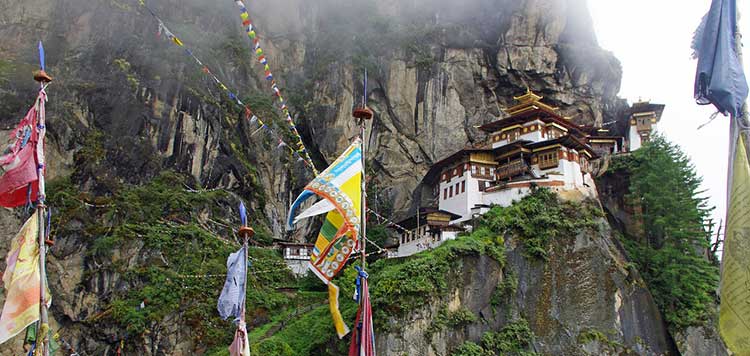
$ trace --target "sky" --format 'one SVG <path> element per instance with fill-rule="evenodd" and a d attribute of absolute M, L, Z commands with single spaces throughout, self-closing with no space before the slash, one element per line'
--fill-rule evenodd
<path fill-rule="evenodd" d="M 714 111 L 713 106 L 698 106 L 693 99 L 693 86 L 696 67 L 696 62 L 692 57 L 691 44 L 694 32 L 703 16 L 710 8 L 711 0 L 587 0 L 600 46 L 613 53 L 621 62 L 623 69 L 622 85 L 619 95 L 632 103 L 641 99 L 666 105 L 658 130 L 672 142 L 678 144 L 691 159 L 699 175 L 703 177 L 703 187 L 711 205 L 716 207 L 713 215 L 714 221 L 725 220 L 726 208 L 726 177 L 727 173 L 729 124 L 728 118 L 720 116 L 698 131 L 698 127 L 707 122 Z M 750 0 L 738 0 L 739 13 L 749 14 L 739 20 L 740 29 L 750 39 Z M 746 75 L 750 75 L 750 47 L 744 50 L 744 66 Z"/>

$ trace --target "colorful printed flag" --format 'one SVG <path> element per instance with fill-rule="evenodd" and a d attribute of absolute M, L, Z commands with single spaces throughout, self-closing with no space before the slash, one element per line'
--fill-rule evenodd
<path fill-rule="evenodd" d="M 39 261 L 38 232 L 38 217 L 35 212 L 26 222 L 12 241 L 11 248 L 6 258 L 7 266 L 3 276 L 3 281 L 6 292 L 6 298 L 0 318 L 0 343 L 3 343 L 24 330 L 40 318 L 40 295 L 41 287 Z M 48 304 L 52 299 L 48 297 Z M 45 295 L 49 296 L 48 290 Z"/>
<path fill-rule="evenodd" d="M 30 201 L 38 200 L 38 171 L 39 165 L 43 165 L 43 142 L 45 131 L 43 123 L 44 113 L 44 104 L 46 100 L 46 95 L 44 91 L 40 91 L 35 104 L 10 134 L 9 144 L 0 158 L 0 166 L 4 172 L 0 180 L 0 206 L 11 208 L 21 206 Z"/>
<path fill-rule="evenodd" d="M 362 164 L 361 140 L 357 138 L 336 161 L 310 183 L 299 196 L 292 205 L 288 220 L 288 229 L 300 219 L 327 213 L 326 218 L 317 238 L 311 257 L 309 268 L 328 286 L 330 307 L 337 333 L 340 338 L 348 333 L 348 328 L 344 323 L 338 308 L 338 300 L 339 288 L 330 282 L 344 266 L 349 257 L 358 246 L 358 237 L 360 228 Z M 324 199 L 300 214 L 296 215 L 301 204 L 315 194 Z"/>
<path fill-rule="evenodd" d="M 750 166 L 742 137 L 737 144 L 733 167 L 733 172 L 730 182 L 730 199 L 728 203 L 728 216 L 722 260 L 721 286 L 720 290 L 721 296 L 719 323 L 720 334 L 731 351 L 738 355 L 750 355 L 750 298 L 750 234 L 750 175 Z"/>

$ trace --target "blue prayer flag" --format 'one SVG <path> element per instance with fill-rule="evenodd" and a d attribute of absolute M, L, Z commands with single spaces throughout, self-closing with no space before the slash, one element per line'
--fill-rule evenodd
<path fill-rule="evenodd" d="M 247 222 L 246 207 L 245 208 L 244 202 L 240 201 L 239 208 L 239 212 L 242 226 L 247 226 Z"/>
<path fill-rule="evenodd" d="M 46 69 L 45 60 L 45 55 L 43 46 L 42 41 L 39 41 L 38 46 L 40 61 L 40 68 L 41 70 L 45 70 Z"/>
<path fill-rule="evenodd" d="M 698 62 L 695 82 L 694 95 L 697 103 L 702 105 L 713 104 L 721 112 L 735 117 L 739 115 L 743 104 L 748 94 L 748 86 L 738 52 L 738 36 L 736 6 L 736 0 L 713 0 L 709 11 L 702 21 L 695 35 L 693 46 Z"/>
<path fill-rule="evenodd" d="M 227 274 L 224 286 L 218 300 L 217 307 L 220 317 L 225 320 L 231 317 L 239 319 L 244 311 L 244 307 L 246 284 L 247 266 L 245 262 L 247 259 L 247 249 L 244 247 L 234 253 L 230 254 L 227 260 Z"/>

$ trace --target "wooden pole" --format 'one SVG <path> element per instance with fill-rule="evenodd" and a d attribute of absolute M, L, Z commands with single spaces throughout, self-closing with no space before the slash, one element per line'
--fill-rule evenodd
<path fill-rule="evenodd" d="M 39 257 L 40 279 L 40 312 L 39 327 L 36 334 L 36 347 L 41 350 L 36 355 L 49 356 L 49 322 L 47 304 L 48 297 L 46 295 L 47 287 L 46 264 L 46 247 L 47 245 L 45 227 L 45 214 L 46 210 L 45 201 L 45 185 L 44 172 L 45 168 L 44 149 L 44 138 L 46 130 L 45 113 L 45 107 L 46 95 L 40 95 L 35 103 L 37 115 L 37 127 L 38 133 L 36 145 L 36 155 L 35 159 L 37 164 L 38 184 L 37 206 L 36 210 L 38 226 Z M 38 45 L 40 65 L 40 69 L 33 73 L 34 80 L 38 82 L 40 86 L 40 93 L 43 93 L 47 85 L 54 79 L 45 72 L 45 59 L 43 46 L 40 40 Z"/>
<path fill-rule="evenodd" d="M 41 131 L 39 137 L 40 142 L 37 149 L 38 175 L 38 201 L 36 210 L 38 222 L 38 231 L 40 276 L 40 325 L 37 331 L 36 341 L 37 347 L 41 348 L 41 356 L 49 356 L 49 341 L 48 337 L 49 323 L 46 292 L 47 288 L 46 263 L 46 229 L 45 219 L 46 205 L 44 204 L 45 192 L 44 167 L 44 160 L 43 145 L 44 136 L 42 134 L 45 129 L 44 97 L 40 97 L 37 101 L 38 130 Z M 44 81 L 40 81 L 40 90 L 44 90 L 45 86 Z"/>
<path fill-rule="evenodd" d="M 248 272 L 249 256 L 249 240 L 254 236 L 255 232 L 251 227 L 247 226 L 246 217 L 244 209 L 244 205 L 241 205 L 240 212 L 241 210 L 241 215 L 242 225 L 238 232 L 239 236 L 243 239 L 244 263 L 243 269 L 245 278 L 245 283 L 243 293 L 242 304 L 241 308 L 242 318 L 245 319 L 246 307 L 247 276 Z M 246 327 L 246 331 L 250 328 Z"/>
<path fill-rule="evenodd" d="M 364 76 L 364 87 L 362 99 L 362 106 L 353 110 L 353 117 L 357 119 L 360 127 L 361 151 L 361 160 L 362 170 L 361 189 L 360 240 L 362 244 L 360 249 L 361 251 L 361 265 L 363 270 L 366 268 L 366 244 L 367 240 L 366 235 L 366 223 L 367 209 L 366 198 L 367 198 L 366 189 L 366 121 L 373 118 L 373 113 L 367 106 L 367 72 L 365 69 Z"/>
<path fill-rule="evenodd" d="M 366 122 L 363 117 L 360 121 L 360 135 L 362 143 L 361 148 L 362 180 L 361 178 L 361 208 L 360 217 L 362 242 L 361 251 L 361 265 L 364 272 L 366 265 L 366 235 L 366 219 L 367 211 L 366 196 L 367 198 L 366 189 L 366 162 L 365 158 L 366 150 L 366 141 L 365 137 L 366 129 Z"/>

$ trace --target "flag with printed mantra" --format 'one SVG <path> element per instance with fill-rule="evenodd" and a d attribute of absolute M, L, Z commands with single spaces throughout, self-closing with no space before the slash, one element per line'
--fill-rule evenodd
<path fill-rule="evenodd" d="M 302 219 L 326 213 L 327 214 L 314 246 L 309 267 L 328 287 L 330 308 L 337 333 L 340 338 L 346 335 L 349 331 L 339 311 L 338 302 L 339 288 L 331 281 L 343 267 L 354 250 L 358 249 L 360 226 L 361 207 L 362 157 L 361 141 L 358 137 L 336 161 L 307 185 L 292 205 L 288 219 L 288 228 L 291 229 L 294 223 Z M 297 213 L 302 203 L 315 195 L 322 199 L 298 215 Z"/>

